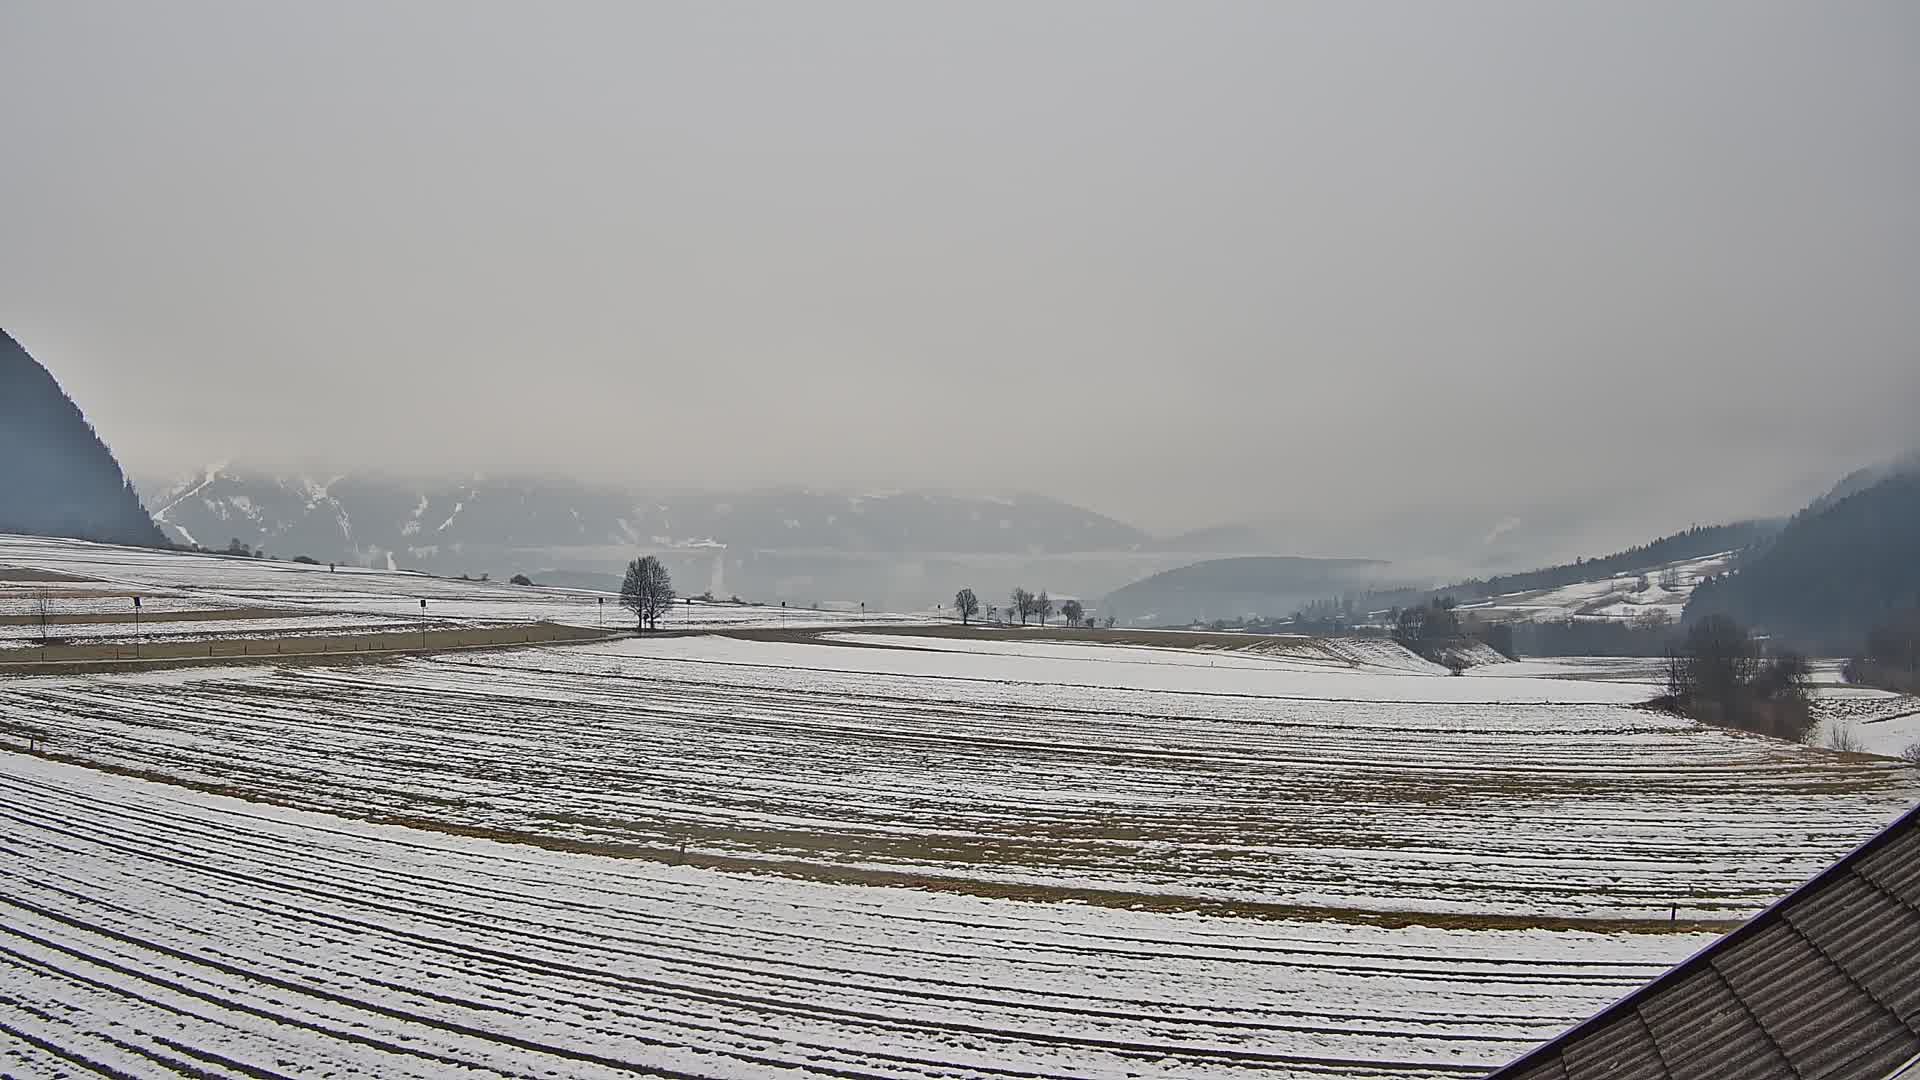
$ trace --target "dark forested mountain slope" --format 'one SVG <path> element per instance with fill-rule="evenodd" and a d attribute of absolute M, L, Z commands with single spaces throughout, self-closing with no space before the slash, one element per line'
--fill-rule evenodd
<path fill-rule="evenodd" d="M 116 460 L 54 377 L 8 334 L 0 330 L 0 532 L 67 537 L 148 546 L 162 546 L 166 542 L 124 476 Z"/>
<path fill-rule="evenodd" d="M 1796 516 L 1777 536 L 1742 559 L 1737 572 L 1696 588 L 1685 611 L 1688 620 L 1715 613 L 1728 615 L 1787 642 L 1818 651 L 1855 650 L 1868 628 L 1920 599 L 1920 469 L 1904 468 L 1838 498 L 1822 497 Z"/>

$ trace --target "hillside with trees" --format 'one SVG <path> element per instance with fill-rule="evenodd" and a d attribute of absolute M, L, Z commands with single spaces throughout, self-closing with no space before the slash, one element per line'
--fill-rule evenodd
<path fill-rule="evenodd" d="M 1558 588 L 1585 581 L 1638 572 L 1672 562 L 1740 549 L 1764 541 L 1779 532 L 1782 523 L 1775 519 L 1758 519 L 1718 525 L 1698 526 L 1601 557 L 1576 559 L 1572 562 L 1524 572 L 1468 580 L 1437 591 L 1463 602 L 1518 592 Z"/>
<path fill-rule="evenodd" d="M 144 508 L 113 455 L 51 373 L 8 334 L 0 330 L 0 532 L 64 537 L 145 546 L 167 546 L 165 539 Z"/>
<path fill-rule="evenodd" d="M 1894 621 L 1898 613 L 1920 602 L 1920 470 L 1906 468 L 1838 499 L 1817 501 L 1794 517 L 1777 535 L 1742 558 L 1738 571 L 1697 587 L 1686 609 L 1687 622 L 1715 614 L 1727 615 L 1767 635 L 1812 651 L 1846 655 L 1859 650 L 1870 628 Z"/>
<path fill-rule="evenodd" d="M 1319 597 L 1347 590 L 1359 590 L 1376 581 L 1385 564 L 1373 560 L 1293 557 L 1246 557 L 1209 560 L 1161 572 L 1111 592 L 1100 605 L 1101 610 L 1118 615 L 1123 621 L 1168 624 L 1289 612 Z"/>
<path fill-rule="evenodd" d="M 1240 620 L 1243 627 L 1335 634 L 1440 600 L 1464 606 L 1531 594 L 1541 594 L 1590 582 L 1641 575 L 1650 586 L 1656 571 L 1674 564 L 1756 546 L 1775 536 L 1784 523 L 1775 519 L 1758 519 L 1719 525 L 1696 526 L 1621 551 L 1523 572 L 1466 580 L 1438 588 L 1374 588 L 1324 595 L 1294 609 L 1291 619 Z M 1669 640 L 1672 620 L 1608 618 L 1513 618 L 1482 610 L 1472 613 L 1479 621 L 1512 623 L 1512 646 L 1527 655 L 1662 655 Z"/>

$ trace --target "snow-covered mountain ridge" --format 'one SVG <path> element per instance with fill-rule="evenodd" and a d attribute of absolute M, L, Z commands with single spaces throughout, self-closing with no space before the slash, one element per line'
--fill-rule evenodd
<path fill-rule="evenodd" d="M 769 490 L 720 494 L 650 494 L 559 481 L 480 477 L 426 483 L 357 472 L 331 475 L 279 474 L 215 465 L 147 500 L 160 526 L 176 541 L 223 549 L 232 539 L 278 555 L 463 573 L 488 552 L 599 548 L 859 553 L 1033 554 L 1130 551 L 1149 542 L 1145 533 L 1111 518 L 1044 496 L 979 497 L 919 492 L 860 494 L 798 490 Z"/>

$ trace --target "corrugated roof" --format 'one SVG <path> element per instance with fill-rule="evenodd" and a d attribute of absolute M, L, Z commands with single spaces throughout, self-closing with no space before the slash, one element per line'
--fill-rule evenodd
<path fill-rule="evenodd" d="M 1888 1080 L 1920 1076 L 1920 861 L 1920 811 L 1918 805 L 1855 851 L 1749 922 L 1634 993 L 1491 1075 L 1490 1080 L 1707 1080 L 1718 1078 L 1805 1080 Z"/>

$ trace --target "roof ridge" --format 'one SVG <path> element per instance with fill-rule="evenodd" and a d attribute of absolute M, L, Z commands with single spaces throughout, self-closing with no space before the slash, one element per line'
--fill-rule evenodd
<path fill-rule="evenodd" d="M 1702 947 L 1650 982 L 1640 986 L 1583 1021 L 1488 1074 L 1487 1080 L 1516 1080 L 1526 1071 L 1558 1057 L 1566 1046 L 1625 1017 L 1638 1015 L 1642 1004 L 1684 975 L 1706 968 L 1726 980 L 1714 962 L 1718 955 L 1747 941 L 1777 921 L 1804 939 L 1784 914 L 1789 907 L 1813 897 L 1844 878 L 1853 877 L 1867 882 L 1883 893 L 1893 892 L 1857 870 L 1857 864 L 1911 829 L 1920 830 L 1920 803 L 1916 803 L 1826 868 L 1731 931 Z M 1920 910 L 1900 896 L 1892 895 L 1910 910 Z M 1662 1068 L 1671 1072 L 1663 1054 L 1658 1054 Z M 1772 1042 L 1771 1033 L 1761 1032 Z M 1659 1050 L 1657 1038 L 1652 1043 Z"/>

